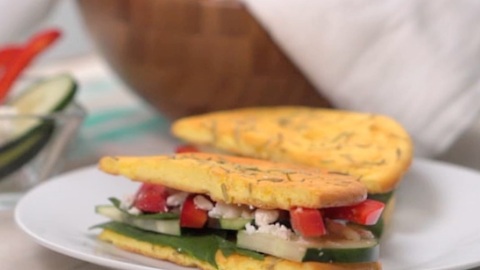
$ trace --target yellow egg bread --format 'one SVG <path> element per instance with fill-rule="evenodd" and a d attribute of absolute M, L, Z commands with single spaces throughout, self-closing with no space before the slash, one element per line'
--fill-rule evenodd
<path fill-rule="evenodd" d="M 275 161 L 300 164 L 351 175 L 365 184 L 370 194 L 390 192 L 394 189 L 411 163 L 413 154 L 413 146 L 410 136 L 400 124 L 391 118 L 381 115 L 328 109 L 292 106 L 282 106 L 280 107 L 266 107 L 248 108 L 216 112 L 179 119 L 172 124 L 171 132 L 177 137 L 192 144 L 212 147 L 232 154 Z"/>
<path fill-rule="evenodd" d="M 98 236 L 102 240 L 111 243 L 119 248 L 151 257 L 170 261 L 180 265 L 186 266 L 197 267 L 204 270 L 297 270 L 376 270 L 381 269 L 381 265 L 377 262 L 343 264 L 329 263 L 303 262 L 303 263 L 290 261 L 267 256 L 262 260 L 258 260 L 237 254 L 232 254 L 226 257 L 221 251 L 217 251 L 215 258 L 218 268 L 184 253 L 179 252 L 175 249 L 170 247 L 138 240 L 134 239 L 111 230 L 106 229 Z"/>
<path fill-rule="evenodd" d="M 367 195 L 367 190 L 364 184 L 360 182 L 355 178 L 338 172 L 303 166 L 241 157 L 203 153 L 185 153 L 159 156 L 131 157 L 103 157 L 99 163 L 99 168 L 105 172 L 116 175 L 122 175 L 132 180 L 159 184 L 172 188 L 192 193 L 206 194 L 215 201 L 236 204 L 249 205 L 265 209 L 283 209 L 288 210 L 295 206 L 313 208 L 320 208 L 355 204 L 365 199 Z"/>

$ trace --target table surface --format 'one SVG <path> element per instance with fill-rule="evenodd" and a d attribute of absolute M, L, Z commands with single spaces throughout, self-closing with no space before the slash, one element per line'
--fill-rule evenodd
<path fill-rule="evenodd" d="M 151 154 L 171 151 L 176 141 L 168 135 L 168 122 L 153 112 L 153 110 L 131 93 L 125 87 L 96 55 L 88 55 L 69 60 L 29 71 L 27 76 L 42 76 L 67 71 L 74 74 L 82 86 L 78 98 L 81 104 L 84 104 L 89 114 L 84 124 L 76 146 L 73 150 L 67 169 L 72 169 L 94 164 L 100 156 L 107 154 Z M 108 269 L 103 267 L 62 255 L 43 247 L 35 242 L 17 227 L 13 218 L 13 210 L 0 211 L 0 270 L 23 269 L 95 270 Z M 463 156 L 459 157 L 459 153 L 468 154 L 479 153 L 461 143 L 455 149 L 441 159 L 448 161 L 461 161 L 472 162 L 472 158 L 478 159 L 474 156 L 470 159 Z M 116 98 L 112 101 L 112 93 Z"/>
<path fill-rule="evenodd" d="M 5 270 L 21 270 L 25 269 L 46 270 L 56 269 L 61 270 L 96 270 L 109 269 L 96 265 L 92 264 L 63 255 L 50 250 L 36 243 L 15 225 L 12 211 L 0 211 L 0 237 L 1 241 L 0 248 L 0 269 Z"/>

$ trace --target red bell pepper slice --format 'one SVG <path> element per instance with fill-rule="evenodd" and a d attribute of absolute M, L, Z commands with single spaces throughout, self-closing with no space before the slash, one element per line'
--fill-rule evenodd
<path fill-rule="evenodd" d="M 154 213 L 165 212 L 168 210 L 166 202 L 168 195 L 167 191 L 165 187 L 161 185 L 147 183 L 143 183 L 137 192 L 135 196 L 134 202 L 134 206 L 143 212 L 150 213 Z"/>
<path fill-rule="evenodd" d="M 290 210 L 290 214 L 291 224 L 294 230 L 301 235 L 305 237 L 317 237 L 326 234 L 326 229 L 323 220 L 322 213 L 317 209 L 295 207 Z"/>
<path fill-rule="evenodd" d="M 15 59 L 19 54 L 22 50 L 23 49 L 19 46 L 9 45 L 11 46 L 7 46 L 0 49 L 0 68 L 5 69 L 6 69 L 11 62 L 15 60 Z"/>
<path fill-rule="evenodd" d="M 44 31 L 34 36 L 29 40 L 25 46 L 20 47 L 20 51 L 14 54 L 14 59 L 12 59 L 12 53 L 11 53 L 5 57 L 10 60 L 4 71 L 3 75 L 0 80 L 0 101 L 3 101 L 5 98 L 12 85 L 21 73 L 29 64 L 34 58 L 47 48 L 61 36 L 61 32 L 56 29 Z"/>
<path fill-rule="evenodd" d="M 182 207 L 180 218 L 180 226 L 190 228 L 202 228 L 206 223 L 208 218 L 208 214 L 206 210 L 203 210 L 197 207 L 194 202 L 194 198 L 195 194 L 192 194 L 187 197 Z"/>
<path fill-rule="evenodd" d="M 331 219 L 338 219 L 350 221 L 358 224 L 367 225 L 373 225 L 377 223 L 383 211 L 385 204 L 379 201 L 368 199 L 356 205 L 348 206 L 327 208 L 323 210 L 324 216 Z"/>
<path fill-rule="evenodd" d="M 196 146 L 190 145 L 180 145 L 175 149 L 175 153 L 186 153 L 195 152 L 199 152 L 199 150 Z"/>

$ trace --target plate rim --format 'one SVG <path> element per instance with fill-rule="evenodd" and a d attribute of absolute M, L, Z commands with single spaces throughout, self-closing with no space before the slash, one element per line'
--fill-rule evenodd
<path fill-rule="evenodd" d="M 27 192 L 20 200 L 14 210 L 14 220 L 17 226 L 37 243 L 44 247 L 64 255 L 87 262 L 107 267 L 114 267 L 120 269 L 155 270 L 160 270 L 157 268 L 140 264 L 134 261 L 128 262 L 117 260 L 100 255 L 91 254 L 69 248 L 54 242 L 32 231 L 24 222 L 21 216 L 24 202 L 27 201 L 30 195 L 37 192 L 45 186 L 53 185 L 61 180 L 78 174 L 92 172 L 98 167 L 94 165 L 90 165 L 84 167 L 78 168 L 56 176 L 44 182 Z M 412 166 L 431 166 L 463 171 L 463 172 L 474 175 L 480 176 L 480 171 L 468 167 L 439 160 L 434 160 L 422 158 L 415 158 L 412 163 Z M 459 263 L 455 269 L 468 269 L 480 266 L 480 256 L 477 262 L 473 262 Z M 448 268 L 427 268 L 424 270 L 438 270 L 453 269 L 449 266 Z M 187 269 L 198 269 L 196 268 L 184 268 Z"/>

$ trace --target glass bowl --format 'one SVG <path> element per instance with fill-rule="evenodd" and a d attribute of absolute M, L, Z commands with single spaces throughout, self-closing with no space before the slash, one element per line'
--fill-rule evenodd
<path fill-rule="evenodd" d="M 46 115 L 0 115 L 0 134 L 2 138 L 5 138 L 5 133 L 10 132 L 9 139 L 5 139 L 0 143 L 0 210 L 13 208 L 18 200 L 25 192 L 62 171 L 66 163 L 70 148 L 75 140 L 86 114 L 84 108 L 78 104 L 73 103 L 62 111 Z M 15 128 L 21 125 L 27 125 L 32 127 L 28 131 L 21 134 L 15 134 Z"/>

